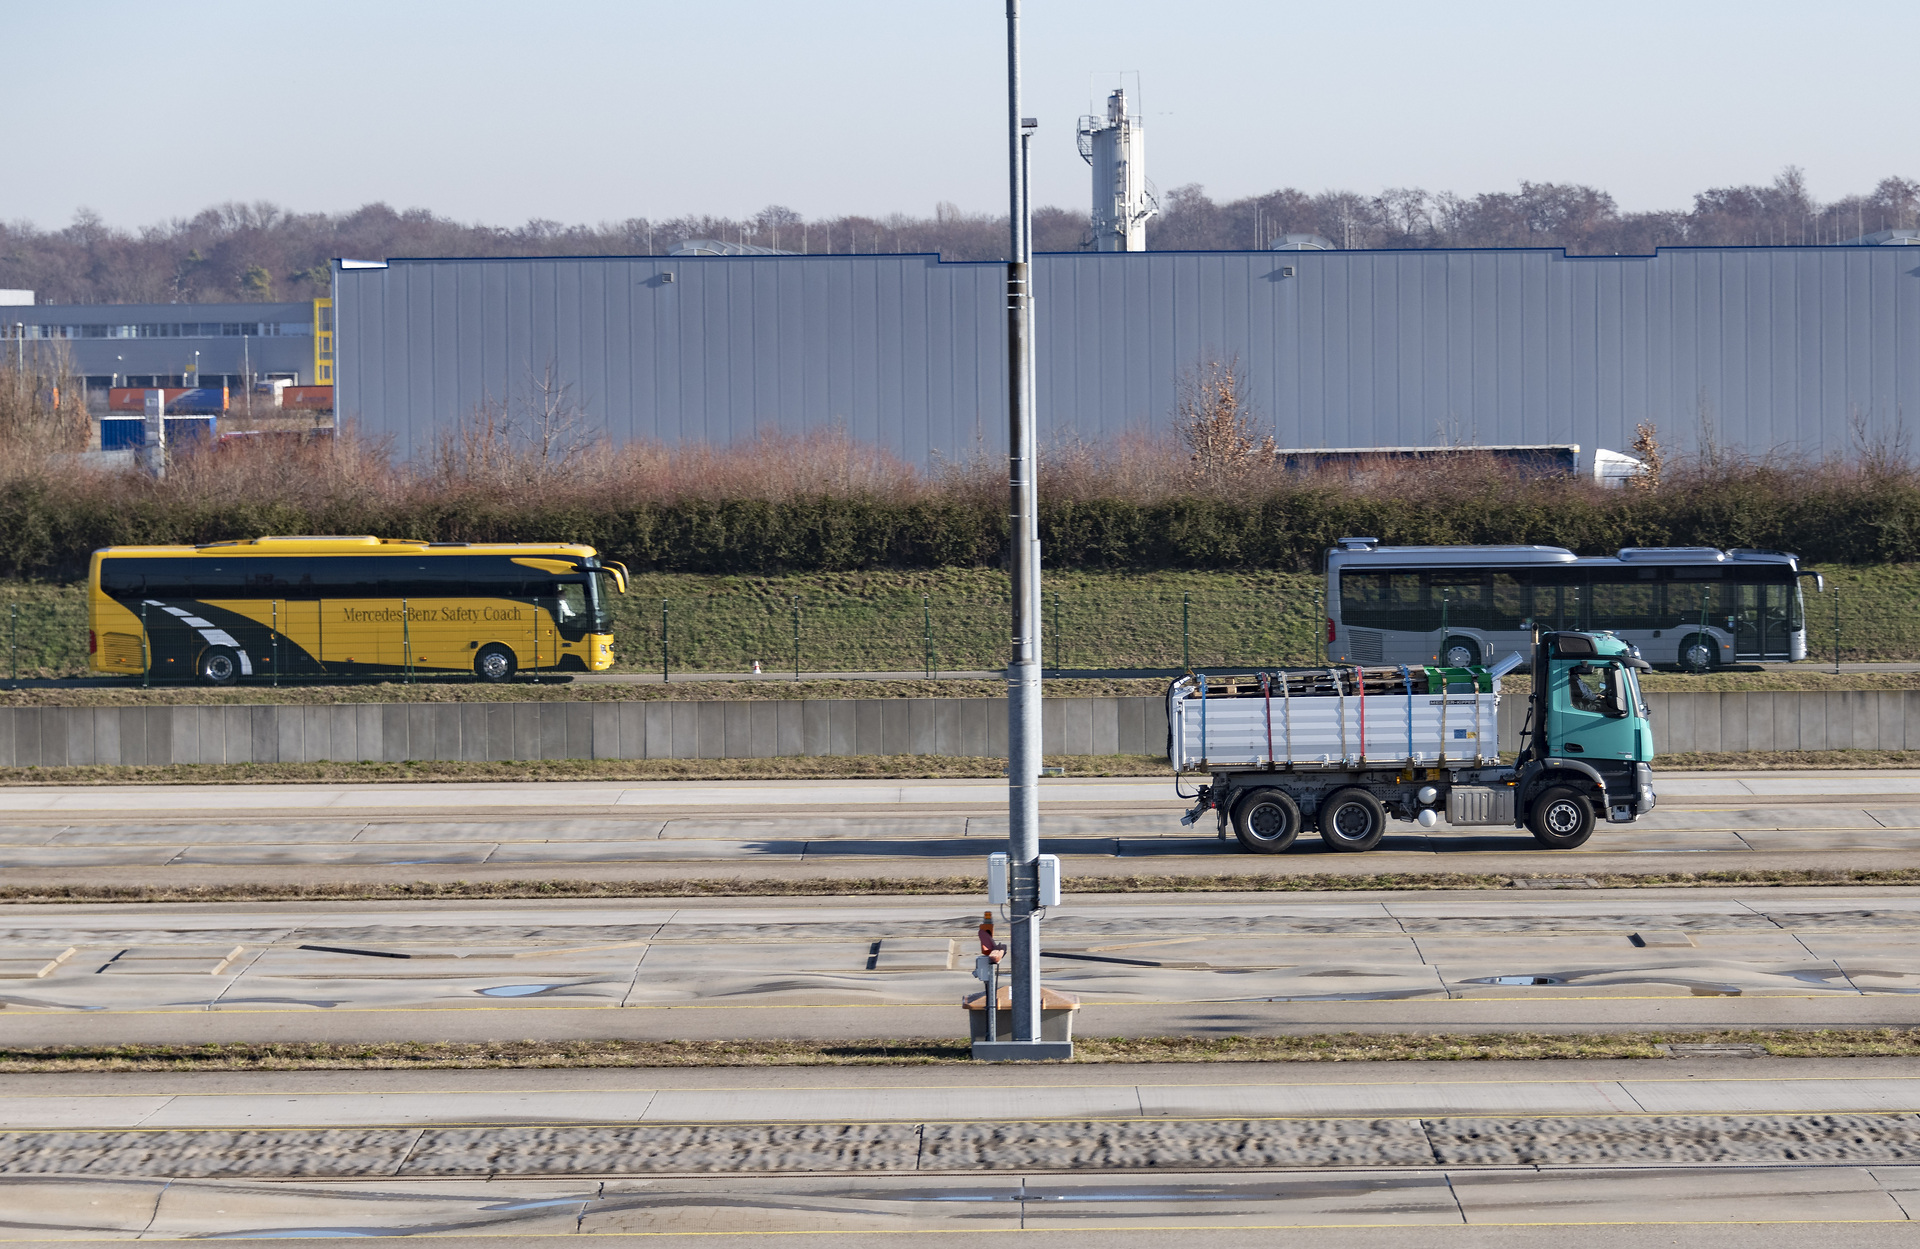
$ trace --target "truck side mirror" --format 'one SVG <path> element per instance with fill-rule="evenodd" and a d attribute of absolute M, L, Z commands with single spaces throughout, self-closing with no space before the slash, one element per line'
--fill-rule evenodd
<path fill-rule="evenodd" d="M 1623 670 L 1617 669 L 1609 674 L 1607 693 L 1607 711 L 1609 715 L 1617 717 L 1628 717 L 1633 711 L 1628 685 Z"/>

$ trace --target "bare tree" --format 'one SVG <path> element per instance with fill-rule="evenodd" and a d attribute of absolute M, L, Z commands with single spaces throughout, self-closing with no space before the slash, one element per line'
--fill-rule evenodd
<path fill-rule="evenodd" d="M 1176 429 L 1188 453 L 1188 478 L 1192 484 L 1212 489 L 1224 489 L 1245 483 L 1253 474 L 1274 464 L 1277 450 L 1272 436 L 1258 436 L 1243 389 L 1245 384 L 1236 357 L 1225 360 L 1206 358 L 1182 376 L 1174 417 Z"/>
<path fill-rule="evenodd" d="M 1658 437 L 1656 425 L 1650 421 L 1640 421 L 1636 427 L 1636 436 L 1630 447 L 1644 466 L 1642 472 L 1629 478 L 1630 487 L 1642 493 L 1650 494 L 1659 490 L 1665 467 L 1665 454 Z"/>

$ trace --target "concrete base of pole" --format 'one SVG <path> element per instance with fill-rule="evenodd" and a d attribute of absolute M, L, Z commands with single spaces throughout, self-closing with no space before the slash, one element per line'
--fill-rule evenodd
<path fill-rule="evenodd" d="M 971 1057 L 980 1061 L 1036 1061 L 1070 1059 L 1073 1054 L 1073 1043 L 1068 1041 L 977 1041 L 972 1044 Z"/>

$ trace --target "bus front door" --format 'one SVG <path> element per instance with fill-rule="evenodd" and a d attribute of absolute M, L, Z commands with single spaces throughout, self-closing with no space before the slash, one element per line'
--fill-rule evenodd
<path fill-rule="evenodd" d="M 1788 584 L 1742 584 L 1737 587 L 1738 607 L 1735 619 L 1735 659 L 1740 660 L 1790 660 L 1790 595 L 1794 587 Z"/>

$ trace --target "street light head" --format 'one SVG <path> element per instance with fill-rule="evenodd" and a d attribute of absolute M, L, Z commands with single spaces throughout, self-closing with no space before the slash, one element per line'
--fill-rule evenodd
<path fill-rule="evenodd" d="M 1039 123 L 1037 118 L 1029 117 L 1022 117 L 1020 123 L 1022 130 L 1031 131 L 1037 129 Z"/>

